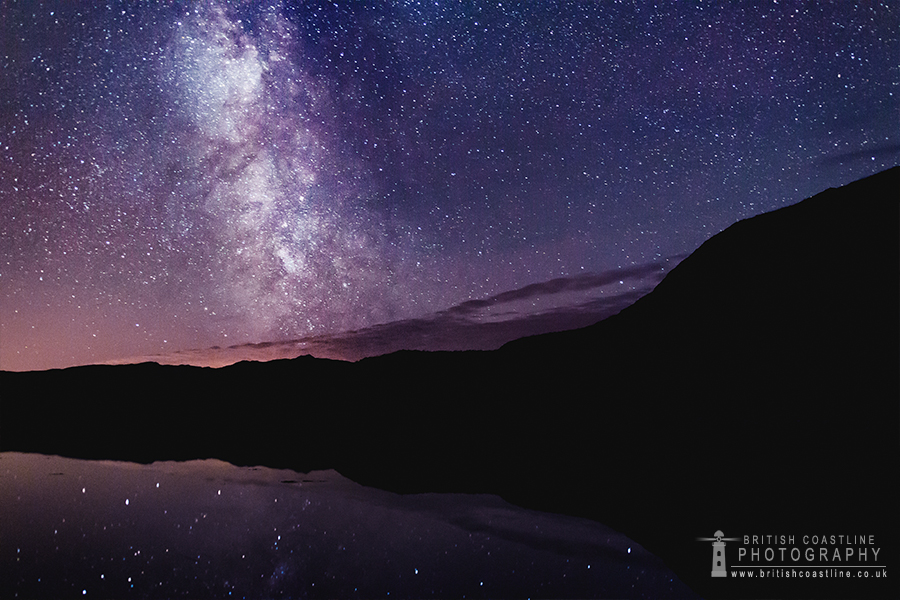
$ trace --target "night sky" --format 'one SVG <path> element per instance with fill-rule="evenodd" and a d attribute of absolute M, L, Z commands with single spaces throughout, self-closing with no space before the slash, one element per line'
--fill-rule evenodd
<path fill-rule="evenodd" d="M 418 318 L 550 281 L 597 281 L 594 296 L 633 293 L 639 284 L 610 274 L 663 270 L 732 223 L 882 170 L 900 162 L 900 6 L 891 2 L 650 3 L 646 2 L 429 2 L 271 2 L 77 3 L 0 2 L 0 369 L 41 369 L 197 348 L 293 339 Z"/>

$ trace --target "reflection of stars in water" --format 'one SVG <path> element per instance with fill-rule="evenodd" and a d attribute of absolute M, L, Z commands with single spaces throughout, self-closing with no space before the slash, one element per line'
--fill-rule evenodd
<path fill-rule="evenodd" d="M 898 49 L 898 16 L 882 4 L 667 5 L 565 2 L 557 5 L 287 2 L 231 3 L 213 1 L 197 4 L 9 6 L 0 24 L 5 78 L 17 83 L 0 101 L 0 255 L 0 368 L 34 369 L 176 350 L 329 334 L 424 315 L 553 279 L 641 267 L 687 253 L 732 222 L 893 166 L 899 145 L 893 59 Z"/>
<path fill-rule="evenodd" d="M 522 595 L 536 591 L 559 596 L 648 594 L 661 597 L 691 595 L 656 558 L 642 551 L 634 558 L 629 540 L 595 522 L 517 509 L 492 496 L 443 495 L 399 496 L 355 485 L 333 472 L 322 472 L 301 481 L 296 473 L 260 468 L 239 468 L 215 461 L 152 464 L 104 463 L 5 452 L 0 458 L 4 476 L 14 483 L 0 490 L 0 509 L 13 517 L 0 523 L 7 551 L 0 550 L 0 568 L 11 577 L 0 578 L 0 596 L 46 597 L 78 594 L 108 597 L 133 592 L 151 596 L 198 595 L 270 596 L 303 591 L 310 596 L 345 597 L 352 591 L 366 596 L 409 595 Z"/>

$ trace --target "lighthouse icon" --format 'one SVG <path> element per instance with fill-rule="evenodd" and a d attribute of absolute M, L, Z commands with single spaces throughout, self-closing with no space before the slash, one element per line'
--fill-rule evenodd
<path fill-rule="evenodd" d="M 712 538 L 697 538 L 698 541 L 712 541 L 713 552 L 712 555 L 712 566 L 711 577 L 727 577 L 725 550 L 725 541 L 737 541 L 741 538 L 725 538 L 722 530 L 717 530 Z"/>

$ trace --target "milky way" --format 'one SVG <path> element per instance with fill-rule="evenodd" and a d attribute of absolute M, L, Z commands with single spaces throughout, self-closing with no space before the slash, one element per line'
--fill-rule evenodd
<path fill-rule="evenodd" d="M 365 182 L 342 182 L 340 173 L 355 171 L 323 131 L 330 109 L 327 93 L 290 61 L 298 54 L 295 29 L 274 9 L 263 13 L 252 37 L 228 17 L 220 5 L 207 5 L 178 22 L 164 62 L 164 88 L 175 106 L 174 119 L 183 119 L 184 131 L 175 134 L 176 160 L 166 167 L 177 171 L 170 194 L 178 206 L 185 200 L 178 187 L 190 178 L 198 188 L 189 196 L 198 201 L 209 220 L 217 310 L 238 319 L 251 315 L 245 324 L 253 336 L 271 335 L 274 327 L 287 334 L 322 328 L 347 329 L 391 318 L 390 277 L 394 261 L 385 243 L 386 230 L 360 202 L 366 195 Z"/>
<path fill-rule="evenodd" d="M 212 346 L 265 342 L 341 332 L 440 313 L 461 304 L 548 282 L 669 264 L 736 220 L 791 203 L 894 165 L 900 156 L 898 10 L 889 3 L 865 3 L 666 6 L 616 2 L 462 3 L 223 2 L 169 6 L 109 2 L 100 6 L 3 3 L 0 26 L 0 369 L 37 369 Z"/>

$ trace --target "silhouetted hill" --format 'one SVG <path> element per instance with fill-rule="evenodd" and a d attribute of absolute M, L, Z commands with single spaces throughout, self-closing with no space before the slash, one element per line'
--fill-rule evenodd
<path fill-rule="evenodd" d="M 565 379 L 577 373 L 594 374 L 586 393 L 599 406 L 572 437 L 612 435 L 612 441 L 599 441 L 586 454 L 605 455 L 617 444 L 625 458 L 616 479 L 629 483 L 603 495 L 612 513 L 632 516 L 629 509 L 649 515 L 644 524 L 606 521 L 645 541 L 665 527 L 671 540 L 685 540 L 703 530 L 724 529 L 727 535 L 769 531 L 789 533 L 820 528 L 891 532 L 879 537 L 892 547 L 889 564 L 897 565 L 897 492 L 892 488 L 900 444 L 900 321 L 898 235 L 900 220 L 900 169 L 896 168 L 842 188 L 829 190 L 795 205 L 739 222 L 713 238 L 670 272 L 654 291 L 617 315 L 589 328 L 512 342 L 501 350 L 533 373 L 538 353 L 556 357 L 551 370 Z M 692 586 L 685 573 L 693 558 L 662 540 L 660 546 L 649 543 Z M 811 596 L 826 593 L 842 597 L 859 595 L 844 583 L 813 593 L 804 581 L 795 586 Z M 537 394 L 551 394 L 556 383 L 544 384 L 535 376 L 525 385 Z M 711 588 L 697 584 L 695 589 L 709 596 Z M 888 596 L 899 591 L 895 582 Z"/>
<path fill-rule="evenodd" d="M 897 595 L 897 478 L 900 443 L 900 243 L 900 167 L 838 189 L 832 189 L 790 207 L 739 222 L 708 241 L 667 275 L 654 291 L 615 316 L 585 329 L 521 339 L 493 352 L 400 352 L 351 363 L 303 358 L 210 369 L 149 364 L 0 374 L 3 396 L 0 448 L 86 458 L 115 458 L 142 461 L 214 457 L 233 462 L 308 470 L 333 468 L 357 482 L 400 492 L 435 491 L 492 492 L 520 505 L 593 518 L 618 529 L 662 557 L 686 583 L 705 596 L 815 596 Z M 709 545 L 695 541 L 721 528 L 727 536 L 759 534 L 874 534 L 891 577 L 878 583 L 838 580 L 815 586 L 808 581 L 737 582 L 709 577 Z"/>

